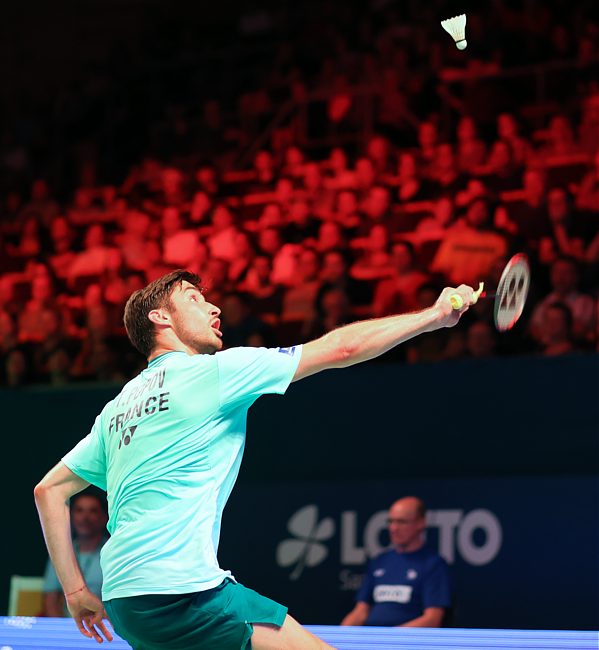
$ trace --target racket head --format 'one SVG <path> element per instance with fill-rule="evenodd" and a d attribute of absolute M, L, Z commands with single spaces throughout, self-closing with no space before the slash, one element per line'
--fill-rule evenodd
<path fill-rule="evenodd" d="M 523 311 L 526 301 L 530 284 L 530 268 L 526 254 L 516 254 L 509 260 L 502 274 L 497 288 L 494 307 L 494 320 L 497 329 L 502 332 L 510 330 L 519 319 Z"/>

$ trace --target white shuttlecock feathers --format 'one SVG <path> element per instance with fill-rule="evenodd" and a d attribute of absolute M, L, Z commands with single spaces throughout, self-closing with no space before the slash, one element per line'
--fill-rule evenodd
<path fill-rule="evenodd" d="M 455 42 L 457 48 L 461 50 L 465 49 L 467 46 L 467 42 L 465 38 L 466 17 L 465 13 L 442 21 L 440 22 L 444 30 L 450 34 Z"/>

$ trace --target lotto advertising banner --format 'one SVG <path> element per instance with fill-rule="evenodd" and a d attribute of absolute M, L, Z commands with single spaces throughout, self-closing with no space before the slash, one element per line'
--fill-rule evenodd
<path fill-rule="evenodd" d="M 289 606 L 290 612 L 306 624 L 337 624 L 351 608 L 368 559 L 387 549 L 389 541 L 386 528 L 387 508 L 398 497 L 417 494 L 428 504 L 427 545 L 441 554 L 450 565 L 455 597 L 450 623 L 458 627 L 599 629 L 599 532 L 598 511 L 599 479 L 595 477 L 563 478 L 472 479 L 278 484 L 263 486 L 252 484 L 238 485 L 225 512 L 219 556 L 223 567 L 231 569 L 238 580 Z"/>

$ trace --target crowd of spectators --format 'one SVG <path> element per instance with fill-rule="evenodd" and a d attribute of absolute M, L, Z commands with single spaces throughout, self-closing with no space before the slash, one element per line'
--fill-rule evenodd
<path fill-rule="evenodd" d="M 599 259 L 597 228 L 599 189 L 599 155 L 586 155 L 565 118 L 553 117 L 538 146 L 518 132 L 513 115 L 500 115 L 496 142 L 488 144 L 476 137 L 476 122 L 468 116 L 460 121 L 454 142 L 438 142 L 433 122 L 421 124 L 418 148 L 398 151 L 382 136 L 373 136 L 361 156 L 352 161 L 341 147 L 317 162 L 293 145 L 279 161 L 267 149 L 257 153 L 252 170 L 220 173 L 206 165 L 191 175 L 148 158 L 133 168 L 121 186 L 79 187 L 68 204 L 57 204 L 44 180 L 36 180 L 27 199 L 11 193 L 2 206 L 3 255 L 0 282 L 0 340 L 6 384 L 13 386 L 28 381 L 66 382 L 81 379 L 122 380 L 140 361 L 127 351 L 121 317 L 129 293 L 173 268 L 186 267 L 204 277 L 208 299 L 221 307 L 225 345 L 287 345 L 310 339 L 351 320 L 429 307 L 442 285 L 485 281 L 493 287 L 510 253 L 526 251 L 534 266 L 530 326 L 522 325 L 505 350 L 491 325 L 491 303 L 482 301 L 464 327 L 422 338 L 397 351 L 410 362 L 496 355 L 499 351 L 559 354 L 596 346 L 596 299 L 590 292 Z M 512 156 L 518 146 L 524 151 L 522 161 L 511 160 L 511 173 L 503 175 L 495 153 L 503 147 Z M 570 151 L 566 158 L 549 150 L 563 147 L 565 137 Z M 474 142 L 481 155 L 469 157 Z M 561 178 L 574 171 L 569 183 Z M 593 97 L 588 110 L 597 110 Z"/>
<path fill-rule="evenodd" d="M 224 345 L 287 345 L 306 341 L 349 321 L 428 307 L 446 284 L 487 282 L 493 288 L 510 254 L 525 251 L 533 266 L 533 284 L 525 315 L 515 334 L 498 336 L 492 324 L 492 301 L 481 301 L 460 327 L 417 339 L 385 357 L 412 363 L 503 354 L 560 354 L 597 349 L 596 276 L 599 264 L 599 89 L 581 73 L 564 110 L 545 104 L 536 119 L 525 118 L 523 111 L 478 108 L 466 94 L 446 118 L 438 88 L 422 73 L 407 73 L 414 57 L 426 52 L 422 42 L 413 55 L 403 44 L 406 34 L 398 21 L 335 43 L 338 58 L 321 57 L 317 75 L 312 61 L 286 51 L 284 59 L 297 61 L 286 76 L 290 95 L 301 98 L 311 78 L 314 89 L 329 87 L 323 110 L 308 111 L 302 138 L 295 120 L 276 130 L 248 165 L 234 165 L 235 156 L 247 143 L 247 131 L 222 124 L 218 102 L 206 101 L 201 128 L 195 129 L 188 110 L 170 111 L 158 128 L 149 122 L 146 143 L 118 178 L 102 172 L 102 137 L 90 128 L 74 175 L 55 177 L 24 148 L 3 146 L 0 164 L 7 173 L 0 184 L 0 344 L 2 385 L 15 386 L 35 382 L 59 384 L 82 380 L 122 381 L 144 364 L 127 342 L 122 323 L 123 306 L 131 292 L 174 268 L 186 267 L 203 277 L 208 299 L 221 307 Z M 585 35 L 575 48 L 553 23 L 548 37 L 535 30 L 535 61 L 573 54 L 583 68 L 597 56 Z M 360 114 L 355 83 L 376 79 L 374 134 L 359 141 L 365 116 Z M 260 106 L 272 107 L 276 98 L 244 94 L 241 116 L 258 115 Z M 481 56 L 492 75 L 507 65 L 494 55 L 495 40 Z M 308 131 L 324 133 L 333 143 L 310 149 L 304 139 Z M 357 57 L 346 44 L 368 40 L 377 46 Z M 451 53 L 443 64 L 431 65 L 436 81 L 451 68 Z M 504 83 L 499 76 L 486 86 L 488 101 Z M 473 42 L 482 41 L 475 20 L 471 26 Z M 441 52 L 435 42 L 426 56 Z M 276 59 L 272 71 L 286 67 Z M 509 11 L 501 15 L 509 28 Z M 593 32 L 591 21 L 581 31 Z M 391 64 L 377 67 L 384 57 Z"/>

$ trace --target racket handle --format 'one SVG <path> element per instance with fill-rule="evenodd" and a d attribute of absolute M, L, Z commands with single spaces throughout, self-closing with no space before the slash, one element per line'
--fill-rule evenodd
<path fill-rule="evenodd" d="M 450 302 L 454 310 L 458 310 L 462 308 L 463 304 L 463 301 L 462 297 L 458 294 L 452 294 L 450 297 Z"/>
<path fill-rule="evenodd" d="M 461 296 L 457 293 L 450 296 L 450 302 L 454 310 L 460 310 L 463 306 L 463 300 Z M 473 304 L 476 303 L 483 292 L 484 288 L 484 283 L 480 281 L 479 288 L 473 293 Z"/>

